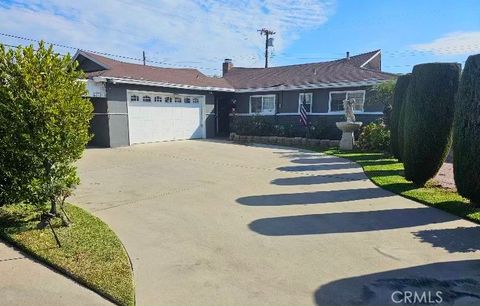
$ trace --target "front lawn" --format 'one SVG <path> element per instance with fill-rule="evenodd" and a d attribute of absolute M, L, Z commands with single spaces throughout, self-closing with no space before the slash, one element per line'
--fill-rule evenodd
<path fill-rule="evenodd" d="M 454 191 L 443 188 L 436 185 L 432 182 L 428 182 L 425 187 L 416 187 L 413 183 L 406 180 L 403 176 L 403 164 L 397 160 L 382 153 L 352 152 L 348 152 L 337 150 L 321 151 L 327 154 L 349 159 L 356 162 L 363 167 L 364 172 L 374 183 L 380 187 L 402 196 L 451 213 L 461 217 L 475 222 L 480 224 L 480 209 L 470 204 L 468 200 L 462 197 Z"/>
<path fill-rule="evenodd" d="M 32 206 L 19 204 L 0 207 L 0 237 L 29 254 L 51 266 L 116 303 L 120 305 L 134 305 L 134 289 L 132 268 L 128 257 L 121 243 L 113 231 L 99 219 L 80 208 L 73 205 L 66 204 L 66 211 L 74 223 L 69 227 L 61 227 L 59 219 L 51 222 L 63 247 L 59 248 L 49 227 L 41 230 L 36 228 L 39 218 L 38 210 L 34 210 Z"/>

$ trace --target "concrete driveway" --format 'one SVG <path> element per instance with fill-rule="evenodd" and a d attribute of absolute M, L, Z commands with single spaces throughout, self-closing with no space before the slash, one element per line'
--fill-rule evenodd
<path fill-rule="evenodd" d="M 273 305 L 392 304 L 392 296 L 396 301 L 410 296 L 403 291 L 430 292 L 432 300 L 440 290 L 443 304 L 480 304 L 480 227 L 446 213 L 405 199 L 378 188 L 369 181 L 357 165 L 348 161 L 300 150 L 261 146 L 246 146 L 210 141 L 182 141 L 144 145 L 115 149 L 89 149 L 79 164 L 82 183 L 72 201 L 91 211 L 109 224 L 124 242 L 133 262 L 138 305 Z"/>

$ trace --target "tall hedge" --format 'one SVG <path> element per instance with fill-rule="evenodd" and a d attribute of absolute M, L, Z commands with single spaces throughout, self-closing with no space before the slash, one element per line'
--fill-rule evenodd
<path fill-rule="evenodd" d="M 401 154 L 400 154 L 402 146 L 400 145 L 400 141 L 403 141 L 403 132 L 404 116 L 402 116 L 402 113 L 407 91 L 411 76 L 411 74 L 406 74 L 398 77 L 395 88 L 393 98 L 393 110 L 392 112 L 390 129 L 391 133 L 391 137 L 390 146 L 391 152 L 395 158 L 401 160 Z"/>
<path fill-rule="evenodd" d="M 453 142 L 454 164 L 454 177 L 458 192 L 463 196 L 470 199 L 474 203 L 480 206 L 480 54 L 471 56 L 467 59 L 460 83 L 459 88 L 454 123 L 454 138 Z"/>
<path fill-rule="evenodd" d="M 422 186 L 430 179 L 434 177 L 442 165 L 451 146 L 451 136 L 454 114 L 455 98 L 458 87 L 461 67 L 455 63 L 428 63 L 414 66 L 408 90 L 405 108 L 404 133 L 404 142 L 403 153 L 401 154 L 405 169 L 405 177 L 416 184 Z"/>

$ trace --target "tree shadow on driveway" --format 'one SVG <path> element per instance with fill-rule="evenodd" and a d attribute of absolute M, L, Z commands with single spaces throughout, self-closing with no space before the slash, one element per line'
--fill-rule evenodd
<path fill-rule="evenodd" d="M 423 242 L 431 244 L 434 247 L 442 248 L 446 250 L 450 253 L 460 253 L 475 252 L 480 250 L 480 226 L 473 227 L 461 227 L 446 229 L 424 230 L 412 233 Z"/>
<path fill-rule="evenodd" d="M 335 202 L 342 202 L 358 200 L 382 198 L 393 196 L 394 194 L 374 186 L 373 188 L 353 189 L 337 190 L 333 190 L 312 192 L 296 193 L 276 194 L 270 195 L 248 196 L 237 199 L 237 202 L 243 205 L 252 206 L 277 206 L 290 205 L 313 204 L 317 204 Z"/>
<path fill-rule="evenodd" d="M 277 170 L 287 172 L 297 172 L 318 171 L 338 170 L 345 169 L 352 169 L 359 168 L 360 170 L 360 166 L 354 163 L 334 163 L 330 164 L 321 164 L 305 165 L 285 166 L 277 168 Z"/>
<path fill-rule="evenodd" d="M 343 173 L 327 175 L 315 175 L 298 177 L 284 178 L 280 178 L 272 180 L 271 183 L 272 184 L 280 186 L 288 186 L 311 185 L 342 182 L 351 181 L 368 180 L 364 173 L 357 172 L 355 173 Z"/>
<path fill-rule="evenodd" d="M 404 305 L 408 304 L 415 305 L 480 305 L 480 260 L 465 260 L 461 261 L 443 262 L 423 265 L 354 277 L 337 280 L 321 286 L 315 293 L 314 297 L 317 305 Z M 413 302 L 414 297 L 406 298 L 411 294 L 407 292 L 417 293 L 416 302 Z"/>
<path fill-rule="evenodd" d="M 344 159 L 336 157 L 319 157 L 315 158 L 297 158 L 290 161 L 290 162 L 298 164 L 324 164 L 341 163 L 348 164 L 352 163 L 351 161 Z"/>
<path fill-rule="evenodd" d="M 363 232 L 394 229 L 411 227 L 435 223 L 447 222 L 459 219 L 451 215 L 432 208 L 424 207 L 426 208 L 410 208 L 372 211 L 329 213 L 266 218 L 255 220 L 249 224 L 249 228 L 253 231 L 261 235 L 274 236 L 310 235 L 322 234 Z"/>

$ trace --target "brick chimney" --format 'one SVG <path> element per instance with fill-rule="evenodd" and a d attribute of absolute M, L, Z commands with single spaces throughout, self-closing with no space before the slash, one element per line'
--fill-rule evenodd
<path fill-rule="evenodd" d="M 233 68 L 233 64 L 232 59 L 225 59 L 222 66 L 223 76 L 227 75 L 225 74 L 227 73 Z"/>

